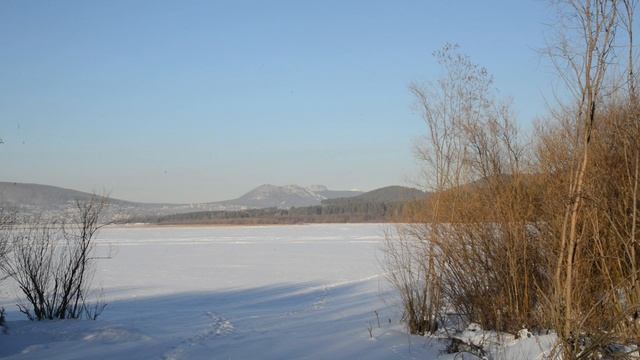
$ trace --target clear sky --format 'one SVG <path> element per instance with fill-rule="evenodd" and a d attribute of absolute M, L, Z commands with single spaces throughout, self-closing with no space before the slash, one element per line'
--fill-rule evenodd
<path fill-rule="evenodd" d="M 323 184 L 335 189 L 370 189 L 392 184 L 409 185 L 418 171 L 411 150 L 413 141 L 424 132 L 422 121 L 411 109 L 413 99 L 406 88 L 410 82 L 434 80 L 439 70 L 430 54 L 447 42 L 458 43 L 463 51 L 493 74 L 501 94 L 512 97 L 519 123 L 526 129 L 545 109 L 544 101 L 552 71 L 536 50 L 542 47 L 551 13 L 545 0 L 491 1 L 345 1 L 242 1 L 89 0 L 59 1 L 0 0 L 0 138 L 0 181 L 35 182 L 87 191 L 107 189 L 116 198 L 140 201 L 194 202 L 232 199 L 260 184 Z"/>

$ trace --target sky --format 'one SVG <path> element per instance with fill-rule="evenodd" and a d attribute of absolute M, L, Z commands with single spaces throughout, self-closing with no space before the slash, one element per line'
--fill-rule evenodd
<path fill-rule="evenodd" d="M 461 50 L 492 73 L 501 96 L 511 97 L 518 122 L 526 131 L 535 119 L 545 113 L 553 71 L 538 50 L 544 47 L 552 12 L 545 0 L 493 1 L 421 1 L 331 0 L 315 1 L 77 0 L 55 1 L 0 0 L 0 139 L 0 181 L 39 183 L 87 191 L 108 191 L 113 197 L 134 201 L 183 203 L 223 200 L 237 197 L 261 184 L 323 184 L 330 188 L 370 190 L 387 185 L 419 185 L 419 163 L 413 158 L 412 145 L 425 131 L 424 124 L 412 108 L 413 99 L 407 88 L 411 82 L 434 81 L 441 72 L 431 54 L 448 42 L 459 44 Z"/>

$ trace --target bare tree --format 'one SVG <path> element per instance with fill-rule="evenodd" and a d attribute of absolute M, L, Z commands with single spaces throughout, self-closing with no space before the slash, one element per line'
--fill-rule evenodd
<path fill-rule="evenodd" d="M 6 257 L 10 250 L 9 243 L 10 232 L 15 224 L 17 216 L 15 212 L 0 208 L 0 262 L 3 263 L 6 261 Z M 0 277 L 0 280 L 3 280 L 8 275 L 4 274 Z"/>
<path fill-rule="evenodd" d="M 630 102 L 634 102 L 637 100 L 636 87 L 636 82 L 634 60 L 634 33 L 633 29 L 634 23 L 635 9 L 637 4 L 637 0 L 622 0 L 623 7 L 623 11 L 621 11 L 621 22 L 625 30 L 627 38 L 627 81 L 629 98 Z"/>
<path fill-rule="evenodd" d="M 435 332 L 438 328 L 444 305 L 442 294 L 442 286 L 437 268 L 436 259 L 432 251 L 436 248 L 424 240 L 426 236 L 417 234 L 424 229 L 419 226 L 397 226 L 394 233 L 387 233 L 384 251 L 385 255 L 383 265 L 389 281 L 399 294 L 403 305 L 403 318 L 410 333 L 422 335 Z"/>
<path fill-rule="evenodd" d="M 616 31 L 620 20 L 619 13 L 620 2 L 613 0 L 568 0 L 560 2 L 561 20 L 562 25 L 558 39 L 549 52 L 551 58 L 558 69 L 558 73 L 574 96 L 574 106 L 569 107 L 569 130 L 572 140 L 564 138 L 572 143 L 572 150 L 568 160 L 566 204 L 563 211 L 563 218 L 559 232 L 559 244 L 554 279 L 554 295 L 550 301 L 557 320 L 555 327 L 565 344 L 563 350 L 565 357 L 574 357 L 579 353 L 574 344 L 582 326 L 584 314 L 578 312 L 580 308 L 577 304 L 582 293 L 576 280 L 580 273 L 579 266 L 585 263 L 583 257 L 591 243 L 584 235 L 585 203 L 589 172 L 592 165 L 591 157 L 594 132 L 600 112 L 604 109 L 603 100 L 607 71 L 614 58 L 614 50 Z M 626 7 L 628 16 L 632 16 L 631 7 Z M 634 75 L 630 70 L 630 78 Z"/>
<path fill-rule="evenodd" d="M 517 332 L 523 324 L 531 325 L 540 275 L 540 249 L 535 247 L 536 232 L 531 222 L 533 195 L 528 186 L 529 178 L 524 172 L 527 168 L 526 153 L 520 143 L 508 102 L 500 102 L 492 96 L 492 79 L 488 72 L 457 51 L 457 46 L 448 45 L 434 54 L 444 69 L 444 76 L 436 83 L 424 86 L 412 85 L 411 90 L 416 97 L 419 111 L 427 126 L 427 137 L 417 150 L 418 157 L 424 161 L 430 198 L 419 205 L 408 220 L 412 225 L 399 225 L 395 236 L 388 237 L 386 247 L 387 272 L 392 283 L 399 291 L 403 300 L 409 328 L 417 332 L 426 327 L 414 325 L 423 322 L 428 330 L 435 328 L 429 324 L 443 316 L 441 312 L 445 304 L 469 320 L 490 328 Z"/>
<path fill-rule="evenodd" d="M 15 212 L 5 210 L 3 207 L 0 210 L 0 269 L 2 269 L 4 264 L 6 264 L 8 254 L 10 249 L 9 245 L 9 241 L 11 230 L 15 224 L 16 216 Z M 6 332 L 5 315 L 4 317 L 5 309 L 0 307 L 0 329 L 3 329 L 3 332 Z M 8 274 L 0 273 L 0 282 L 3 282 L 8 276 Z"/>
<path fill-rule="evenodd" d="M 410 87 L 427 127 L 427 136 L 416 152 L 424 162 L 431 198 L 405 206 L 406 223 L 387 239 L 387 269 L 392 284 L 399 290 L 410 331 L 421 333 L 434 329 L 429 324 L 446 307 L 485 328 L 515 333 L 524 326 L 533 330 L 555 330 L 559 339 L 556 355 L 569 358 L 637 357 L 640 344 L 640 231 L 638 225 L 640 202 L 640 105 L 636 95 L 633 35 L 635 0 L 559 0 L 561 32 L 548 53 L 573 97 L 560 105 L 539 125 L 531 147 L 521 141 L 507 102 L 499 102 L 492 94 L 492 82 L 486 71 L 448 45 L 437 55 L 446 73 L 437 83 Z M 626 54 L 626 68 L 617 67 L 614 49 Z M 624 40 L 618 37 L 620 28 L 626 29 Z"/>
<path fill-rule="evenodd" d="M 100 221 L 100 215 L 106 205 L 107 198 L 95 195 L 85 202 L 77 202 L 75 215 L 67 221 L 52 222 L 39 219 L 33 220 L 12 235 L 12 252 L 8 260 L 2 267 L 15 280 L 26 299 L 27 303 L 19 305 L 20 310 L 32 320 L 55 319 L 72 319 L 84 316 L 95 319 L 104 306 L 90 307 L 87 300 L 92 278 L 93 262 L 94 236 L 103 225 Z"/>

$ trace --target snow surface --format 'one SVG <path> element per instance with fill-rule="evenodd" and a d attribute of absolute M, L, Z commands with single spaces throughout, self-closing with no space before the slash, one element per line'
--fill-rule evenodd
<path fill-rule="evenodd" d="M 15 309 L 17 290 L 7 280 L 3 286 L 10 289 L 0 295 L 0 304 L 7 309 L 9 333 L 0 337 L 0 357 L 23 359 L 411 359 L 455 358 L 450 354 L 442 354 L 447 342 L 434 338 L 407 335 L 400 322 L 401 312 L 396 297 L 385 282 L 379 263 L 384 232 L 388 225 L 370 224 L 346 225 L 311 225 L 238 227 L 115 227 L 103 229 L 97 241 L 98 261 L 94 284 L 103 289 L 103 299 L 109 304 L 98 321 L 80 320 L 29 322 Z M 541 357 L 542 348 L 538 339 L 525 339 L 524 342 L 512 341 L 504 347 L 506 354 L 517 354 L 519 359 Z"/>

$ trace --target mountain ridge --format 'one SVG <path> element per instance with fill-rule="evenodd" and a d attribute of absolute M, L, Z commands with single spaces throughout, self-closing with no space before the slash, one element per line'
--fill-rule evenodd
<path fill-rule="evenodd" d="M 350 191 L 330 190 L 324 185 L 314 185 L 307 187 L 296 185 L 286 185 L 282 186 L 263 184 L 251 190 L 238 198 L 224 201 L 183 204 L 163 203 L 149 203 L 124 200 L 110 197 L 109 217 L 116 218 L 122 218 L 128 216 L 153 215 L 164 215 L 197 211 L 219 211 L 266 208 L 274 207 L 283 208 L 318 205 L 324 200 L 339 197 L 346 197 L 359 195 L 363 192 Z M 86 201 L 91 197 L 91 193 L 56 186 L 31 183 L 7 182 L 0 182 L 0 207 L 16 209 L 20 212 L 32 215 L 44 215 L 56 213 L 70 209 L 78 201 Z"/>
<path fill-rule="evenodd" d="M 387 203 L 402 202 L 423 199 L 429 196 L 429 193 L 413 188 L 397 185 L 393 185 L 375 189 L 356 196 L 345 198 L 327 199 L 322 201 L 322 205 L 337 205 L 347 203 L 362 203 L 366 202 Z"/>
<path fill-rule="evenodd" d="M 297 185 L 285 185 L 281 186 L 269 184 L 264 184 L 255 188 L 236 199 L 225 201 L 221 203 L 244 206 L 250 208 L 270 208 L 272 207 L 286 209 L 286 208 L 307 206 L 320 205 L 323 200 L 332 199 L 340 197 L 349 197 L 361 195 L 363 192 L 353 191 L 343 191 L 329 190 L 326 186 L 318 185 L 313 185 L 308 187 L 304 187 Z"/>

